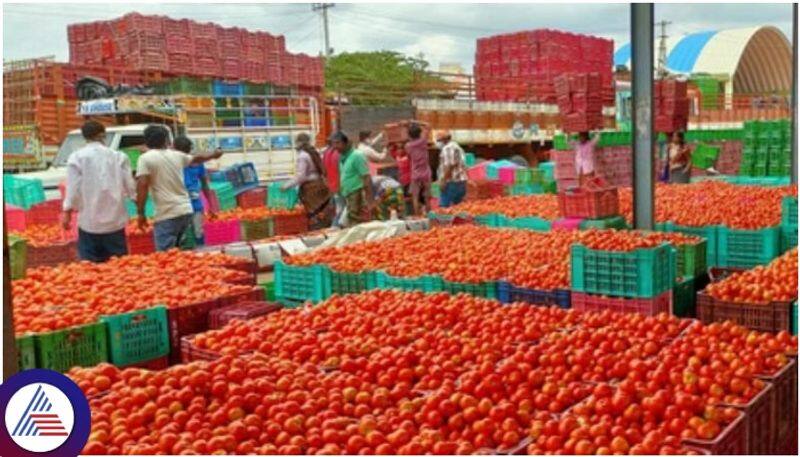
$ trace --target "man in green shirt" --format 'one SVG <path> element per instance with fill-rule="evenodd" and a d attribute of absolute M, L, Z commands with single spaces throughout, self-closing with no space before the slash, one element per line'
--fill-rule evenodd
<path fill-rule="evenodd" d="M 340 193 L 344 198 L 346 202 L 348 225 L 353 225 L 371 220 L 374 209 L 374 205 L 369 170 L 365 157 L 352 147 L 347 136 L 342 132 L 336 132 L 332 137 L 332 147 L 339 151 L 340 155 L 339 163 L 340 173 Z"/>

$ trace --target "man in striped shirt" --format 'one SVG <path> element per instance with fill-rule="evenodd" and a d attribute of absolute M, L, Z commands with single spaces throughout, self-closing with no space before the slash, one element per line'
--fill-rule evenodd
<path fill-rule="evenodd" d="M 465 153 L 458 143 L 453 141 L 449 132 L 440 132 L 437 136 L 437 140 L 436 144 L 441 150 L 440 154 L 438 176 L 441 191 L 440 194 L 440 207 L 448 207 L 459 203 L 465 198 L 466 190 L 467 176 L 465 158 Z"/>

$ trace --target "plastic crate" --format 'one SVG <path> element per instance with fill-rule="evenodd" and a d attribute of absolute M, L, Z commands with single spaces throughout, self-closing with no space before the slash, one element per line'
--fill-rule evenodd
<path fill-rule="evenodd" d="M 720 153 L 719 147 L 715 147 L 702 144 L 698 144 L 691 155 L 692 165 L 697 168 L 706 169 L 713 167 Z"/>
<path fill-rule="evenodd" d="M 209 329 L 215 329 L 222 328 L 234 319 L 245 320 L 256 318 L 279 310 L 282 308 L 280 304 L 272 302 L 260 301 L 246 301 L 212 310 L 209 314 Z"/>
<path fill-rule="evenodd" d="M 212 94 L 216 97 L 233 97 L 240 96 L 244 95 L 244 86 L 240 83 L 228 83 L 217 80 L 212 81 Z"/>
<path fill-rule="evenodd" d="M 32 206 L 45 200 L 44 188 L 40 179 L 34 179 L 20 178 L 10 175 L 3 174 L 3 197 L 5 202 L 27 210 Z"/>
<path fill-rule="evenodd" d="M 494 213 L 489 214 L 479 215 L 473 217 L 473 219 L 476 224 L 483 225 L 490 227 L 503 227 L 508 226 L 509 219 L 505 215 Z"/>
<path fill-rule="evenodd" d="M 124 366 L 147 361 L 168 355 L 170 351 L 167 309 L 163 306 L 158 306 L 150 309 L 109 316 L 102 316 L 100 320 L 105 324 L 108 331 L 109 362 L 119 366 Z"/>
<path fill-rule="evenodd" d="M 571 306 L 570 290 L 562 290 L 544 291 L 520 287 L 517 287 L 505 281 L 499 281 L 497 284 L 497 299 L 502 303 L 508 303 L 521 302 L 539 305 L 552 306 L 557 306 L 563 309 L 569 309 Z"/>
<path fill-rule="evenodd" d="M 579 230 L 580 226 L 584 219 L 580 218 L 561 218 L 553 221 L 552 226 L 552 230 Z"/>
<path fill-rule="evenodd" d="M 152 232 L 147 233 L 140 233 L 130 234 L 126 235 L 127 241 L 128 254 L 132 255 L 139 254 L 147 254 L 155 252 L 155 247 L 154 236 Z"/>
<path fill-rule="evenodd" d="M 508 226 L 515 228 L 522 229 L 545 232 L 551 230 L 552 222 L 539 217 L 522 217 L 520 218 L 516 218 L 508 219 Z"/>
<path fill-rule="evenodd" d="M 652 298 L 672 289 L 675 279 L 675 254 L 671 245 L 665 244 L 655 248 L 645 249 L 640 248 L 630 252 L 618 252 L 595 250 L 576 244 L 571 247 L 571 273 L 572 290 L 585 293 L 635 298 Z"/>
<path fill-rule="evenodd" d="M 695 244 L 687 244 L 674 246 L 676 253 L 676 259 L 677 277 L 694 277 L 702 275 L 706 273 L 707 266 L 706 262 L 707 242 L 705 239 Z"/>
<path fill-rule="evenodd" d="M 619 203 L 618 192 L 616 188 L 608 188 L 596 190 L 589 190 L 581 188 L 559 192 L 558 197 L 560 212 L 563 217 L 574 217 L 592 219 L 601 219 L 619 214 Z"/>
<path fill-rule="evenodd" d="M 736 324 L 741 325 L 750 329 L 765 332 L 790 331 L 792 302 L 774 302 L 765 305 L 748 303 L 730 302 L 715 299 L 702 290 L 697 295 L 697 318 L 704 323 L 722 322 L 729 320 Z"/>
<path fill-rule="evenodd" d="M 15 337 L 17 354 L 18 368 L 19 371 L 30 369 L 37 368 L 36 357 L 36 352 L 35 335 L 26 335 L 19 337 Z"/>
<path fill-rule="evenodd" d="M 9 256 L 10 274 L 12 280 L 24 278 L 26 273 L 27 263 L 27 241 L 20 237 L 13 235 L 8 235 L 7 239 L 9 251 Z"/>
<path fill-rule="evenodd" d="M 91 367 L 103 362 L 107 361 L 108 351 L 106 328 L 104 323 L 95 323 L 44 333 L 35 334 L 37 368 L 45 368 L 60 372 L 65 372 L 75 366 Z"/>
<path fill-rule="evenodd" d="M 785 196 L 782 200 L 782 212 L 781 225 L 785 227 L 793 227 L 796 229 L 798 225 L 798 201 L 797 197 L 791 196 Z"/>
<path fill-rule="evenodd" d="M 794 302 L 792 306 L 792 313 L 791 326 L 790 333 L 793 335 L 797 335 L 798 329 L 798 303 Z"/>
<path fill-rule="evenodd" d="M 361 292 L 370 289 L 375 286 L 374 272 L 350 273 L 331 270 L 330 276 L 331 280 L 331 292 L 335 294 L 352 294 Z"/>
<path fill-rule="evenodd" d="M 24 231 L 26 227 L 25 210 L 21 208 L 8 204 L 7 204 L 5 208 L 5 220 L 6 226 L 8 231 Z"/>
<path fill-rule="evenodd" d="M 271 182 L 268 186 L 267 204 L 269 208 L 280 209 L 290 209 L 295 207 L 298 202 L 298 192 L 296 188 L 292 188 L 287 190 L 282 190 L 281 187 L 284 184 L 280 182 Z"/>
<path fill-rule="evenodd" d="M 773 434 L 775 431 L 772 421 L 774 417 L 774 391 L 773 386 L 769 383 L 765 383 L 765 388 L 748 403 L 745 405 L 722 403 L 720 406 L 731 407 L 741 411 L 745 415 L 746 443 L 746 454 L 757 455 L 768 455 L 772 449 L 774 441 Z"/>
<path fill-rule="evenodd" d="M 782 253 L 798 245 L 798 227 L 783 227 L 782 225 L 780 239 L 781 237 L 781 247 L 780 251 Z"/>
<path fill-rule="evenodd" d="M 272 218 L 273 230 L 273 236 L 293 235 L 305 233 L 309 231 L 309 222 L 307 214 L 304 212 L 299 212 L 294 214 L 281 215 L 277 215 Z"/>
<path fill-rule="evenodd" d="M 634 298 L 612 297 L 582 293 L 573 291 L 571 295 L 571 305 L 573 310 L 580 311 L 603 311 L 608 310 L 623 313 L 636 313 L 648 316 L 653 316 L 662 313 L 669 313 L 671 308 L 672 300 L 672 291 L 669 290 L 652 298 Z"/>
<path fill-rule="evenodd" d="M 417 277 L 401 277 L 393 276 L 381 271 L 374 272 L 375 288 L 382 289 L 397 289 L 405 291 L 443 292 L 443 281 L 440 276 L 429 275 Z"/>
<path fill-rule="evenodd" d="M 188 363 L 196 361 L 213 361 L 221 357 L 221 355 L 212 351 L 198 348 L 193 344 L 191 336 L 183 336 L 179 343 L 179 349 L 177 359 L 182 363 Z"/>
<path fill-rule="evenodd" d="M 48 200 L 32 205 L 26 215 L 26 225 L 54 225 L 59 224 L 60 218 L 62 211 L 62 200 Z"/>
<path fill-rule="evenodd" d="M 288 265 L 278 260 L 274 267 L 275 297 L 278 302 L 285 303 L 311 301 L 316 303 L 326 299 L 332 294 L 331 287 L 331 273 L 329 268 L 323 265 L 301 266 Z"/>
<path fill-rule="evenodd" d="M 465 283 L 442 280 L 443 291 L 447 292 L 451 294 L 466 293 L 478 297 L 495 299 L 497 296 L 497 282 L 492 281 L 488 281 L 480 283 Z"/>
<path fill-rule="evenodd" d="M 208 330 L 208 314 L 212 310 L 220 306 L 217 299 L 212 299 L 206 301 L 169 308 L 167 312 L 168 318 L 170 342 L 170 359 L 174 362 L 179 361 L 181 349 L 180 344 L 182 337 L 189 335 L 203 332 Z"/>
<path fill-rule="evenodd" d="M 41 247 L 27 246 L 26 259 L 27 269 L 45 266 L 55 266 L 60 264 L 73 262 L 77 260 L 76 242 L 70 241 L 63 243 L 55 244 Z"/>
<path fill-rule="evenodd" d="M 656 224 L 656 229 L 661 231 L 682 233 L 700 237 L 706 239 L 706 267 L 718 266 L 718 243 L 719 233 L 722 227 L 716 226 L 691 227 L 678 225 L 671 222 L 666 222 L 660 227 Z"/>
<path fill-rule="evenodd" d="M 696 280 L 692 277 L 682 279 L 673 289 L 673 301 L 672 314 L 678 317 L 694 318 L 696 314 Z"/>
<path fill-rule="evenodd" d="M 772 454 L 789 454 L 793 443 L 795 448 L 797 444 L 798 424 L 797 408 L 798 402 L 798 392 L 797 363 L 796 359 L 790 358 L 788 363 L 776 373 L 771 375 L 758 375 L 759 378 L 773 385 L 773 406 L 772 410 L 773 416 L 771 422 L 773 444 L 772 449 Z"/>
<path fill-rule="evenodd" d="M 623 216 L 613 216 L 609 217 L 596 219 L 582 219 L 579 226 L 580 230 L 586 230 L 594 228 L 597 229 L 624 229 L 628 228 L 627 222 Z"/>
<path fill-rule="evenodd" d="M 275 302 L 275 283 L 271 281 L 272 282 L 263 283 L 259 285 L 264 291 L 264 300 L 268 302 Z"/>
<path fill-rule="evenodd" d="M 204 239 L 205 244 L 209 246 L 229 244 L 241 241 L 242 231 L 239 220 L 233 220 L 205 220 L 203 225 Z"/>
<path fill-rule="evenodd" d="M 452 215 L 450 214 L 438 214 L 434 212 L 429 212 L 427 216 L 429 221 L 432 226 L 450 226 L 463 224 L 472 223 L 473 221 L 471 217 L 465 214 Z"/>
<path fill-rule="evenodd" d="M 266 205 L 267 196 L 267 192 L 266 188 L 253 188 L 245 191 L 236 196 L 238 206 L 242 208 L 249 208 L 262 207 Z"/>
<path fill-rule="evenodd" d="M 555 162 L 540 162 L 537 167 L 542 173 L 543 181 L 554 181 Z"/>
<path fill-rule="evenodd" d="M 780 247 L 780 227 L 776 226 L 757 230 L 744 230 L 730 229 L 726 227 L 720 227 L 718 241 L 718 252 L 717 265 L 725 267 L 736 267 L 751 268 L 758 265 L 766 264 L 779 255 Z"/>
<path fill-rule="evenodd" d="M 252 221 L 240 220 L 241 234 L 241 240 L 246 241 L 251 241 L 269 238 L 273 235 L 273 220 L 270 218 L 259 219 L 259 220 Z"/>
<path fill-rule="evenodd" d="M 747 439 L 745 418 L 744 414 L 739 414 L 741 415 L 721 431 L 717 438 L 712 440 L 690 439 L 683 439 L 682 443 L 708 452 L 712 455 L 742 455 L 746 454 Z"/>
<path fill-rule="evenodd" d="M 244 302 L 255 301 L 260 301 L 262 298 L 263 292 L 260 287 L 254 286 L 251 289 L 244 291 L 237 292 L 222 296 L 217 299 L 217 304 L 216 308 L 228 306 Z M 248 283 L 247 285 L 251 285 L 254 283 Z"/>

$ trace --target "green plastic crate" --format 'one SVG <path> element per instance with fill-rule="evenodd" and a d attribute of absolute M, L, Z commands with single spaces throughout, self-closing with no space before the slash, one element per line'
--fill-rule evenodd
<path fill-rule="evenodd" d="M 215 99 L 215 108 L 216 106 L 215 117 L 217 120 L 230 121 L 240 120 L 242 116 L 242 110 L 240 107 L 239 99 L 230 97 L 220 97 Z"/>
<path fill-rule="evenodd" d="M 273 225 L 274 221 L 270 217 L 253 221 L 240 220 L 241 236 L 242 241 L 251 241 L 264 239 L 272 237 L 274 233 Z"/>
<path fill-rule="evenodd" d="M 470 152 L 466 152 L 465 155 L 465 164 L 467 167 L 471 167 L 475 165 L 476 161 L 476 156 L 475 154 Z"/>
<path fill-rule="evenodd" d="M 259 285 L 264 289 L 264 300 L 269 302 L 273 302 L 276 300 L 275 295 L 275 282 L 267 282 Z"/>
<path fill-rule="evenodd" d="M 718 250 L 720 226 L 714 226 L 692 227 L 678 225 L 668 221 L 664 226 L 664 230 L 661 231 L 682 233 L 703 238 L 706 240 L 706 268 L 714 266 L 720 266 L 718 263 Z"/>
<path fill-rule="evenodd" d="M 494 299 L 497 298 L 497 282 L 488 282 L 490 281 L 475 284 L 473 283 L 468 283 L 454 282 L 443 280 L 443 290 L 451 294 L 466 293 L 478 297 Z"/>
<path fill-rule="evenodd" d="M 60 372 L 65 372 L 71 368 L 77 366 L 91 367 L 108 360 L 108 348 L 105 324 L 99 322 L 35 335 L 36 350 L 37 367 L 49 369 Z"/>
<path fill-rule="evenodd" d="M 701 143 L 697 145 L 691 156 L 693 166 L 702 169 L 706 169 L 712 167 L 716 161 L 719 155 L 719 147 L 709 146 Z"/>
<path fill-rule="evenodd" d="M 300 266 L 287 265 L 278 260 L 274 266 L 275 297 L 277 301 L 289 305 L 307 301 L 316 303 L 327 299 L 331 294 L 331 273 L 329 267 L 322 265 Z"/>
<path fill-rule="evenodd" d="M 569 149 L 567 136 L 563 134 L 557 134 L 559 135 L 554 135 L 553 140 L 553 148 L 556 150 L 565 150 Z"/>
<path fill-rule="evenodd" d="M 538 168 L 542 173 L 542 177 L 543 181 L 554 181 L 554 169 L 555 165 L 554 162 L 542 162 L 538 164 Z"/>
<path fill-rule="evenodd" d="M 535 231 L 540 231 L 545 232 L 551 230 L 552 222 L 539 217 L 523 217 L 521 218 L 516 218 L 508 219 L 509 221 L 510 227 Z"/>
<path fill-rule="evenodd" d="M 40 179 L 17 178 L 16 176 L 3 174 L 3 187 L 4 201 L 9 204 L 28 210 L 32 206 L 45 200 L 44 188 Z"/>
<path fill-rule="evenodd" d="M 593 229 L 591 228 L 600 229 L 624 229 L 628 228 L 627 222 L 623 216 L 612 216 L 607 218 L 597 219 L 583 219 L 580 224 L 579 228 L 582 230 Z"/>
<path fill-rule="evenodd" d="M 377 271 L 374 273 L 375 287 L 381 289 L 397 289 L 405 291 L 442 292 L 443 288 L 443 281 L 440 276 L 428 275 L 417 277 L 399 277 L 390 275 L 382 271 Z"/>
<path fill-rule="evenodd" d="M 556 194 L 557 192 L 557 185 L 555 181 L 553 180 L 545 180 L 543 184 L 544 193 L 552 194 Z"/>
<path fill-rule="evenodd" d="M 262 96 L 269 95 L 271 91 L 271 87 L 269 84 L 259 83 L 244 82 L 243 84 L 244 96 Z"/>
<path fill-rule="evenodd" d="M 331 292 L 334 294 L 353 294 L 368 290 L 375 284 L 375 280 L 370 278 L 376 273 L 372 272 L 353 273 L 339 272 L 331 269 L 330 275 L 331 281 Z"/>
<path fill-rule="evenodd" d="M 268 192 L 267 201 L 267 206 L 274 209 L 281 208 L 288 208 L 286 209 L 294 208 L 298 202 L 298 191 L 295 187 L 287 190 L 282 190 L 281 187 L 283 183 L 279 182 L 271 182 L 267 187 Z"/>
<path fill-rule="evenodd" d="M 696 277 L 705 274 L 707 269 L 706 253 L 708 244 L 707 240 L 703 240 L 695 244 L 689 244 L 674 246 L 676 251 L 676 259 L 677 277 Z"/>
<path fill-rule="evenodd" d="M 696 316 L 696 301 L 695 278 L 684 278 L 673 287 L 673 315 L 686 318 L 691 318 Z"/>
<path fill-rule="evenodd" d="M 435 182 L 431 184 L 431 196 L 434 198 L 440 198 L 441 194 L 441 190 L 440 186 L 438 182 Z"/>
<path fill-rule="evenodd" d="M 781 227 L 781 253 L 785 252 L 794 247 L 798 245 L 798 227 Z"/>
<path fill-rule="evenodd" d="M 21 237 L 14 235 L 8 235 L 7 238 L 9 249 L 9 257 L 11 280 L 20 279 L 25 278 L 27 263 L 27 241 Z"/>
<path fill-rule="evenodd" d="M 105 323 L 108 333 L 109 362 L 119 366 L 125 366 L 155 359 L 168 355 L 170 351 L 169 330 L 166 306 L 157 306 L 150 309 L 109 316 L 102 316 L 100 321 Z"/>
<path fill-rule="evenodd" d="M 794 196 L 785 196 L 782 200 L 782 212 L 781 225 L 785 227 L 798 227 L 798 199 Z"/>
<path fill-rule="evenodd" d="M 718 266 L 726 267 L 750 268 L 760 265 L 766 264 L 779 255 L 780 245 L 780 227 L 776 226 L 758 230 L 744 230 L 730 229 L 726 227 L 720 227 L 718 242 L 718 257 L 717 262 Z"/>
<path fill-rule="evenodd" d="M 165 95 L 211 95 L 212 91 L 212 84 L 211 80 L 200 79 L 187 77 L 177 77 L 179 78 L 174 78 L 162 85 Z"/>
<path fill-rule="evenodd" d="M 665 244 L 655 248 L 639 249 L 629 252 L 617 252 L 594 250 L 578 244 L 571 246 L 571 272 L 572 290 L 584 293 L 635 298 L 651 298 L 673 288 L 675 277 L 675 252 L 671 245 Z"/>
<path fill-rule="evenodd" d="M 476 224 L 483 225 L 490 227 L 504 227 L 506 222 L 509 219 L 500 214 L 494 213 L 484 215 L 474 216 L 473 219 Z"/>
<path fill-rule="evenodd" d="M 194 250 L 197 246 L 197 239 L 194 231 L 194 227 L 192 225 L 191 229 L 186 232 L 180 243 L 178 247 L 182 250 Z"/>
<path fill-rule="evenodd" d="M 18 370 L 20 371 L 30 369 L 37 368 L 36 359 L 35 337 L 31 334 L 15 338 L 16 342 L 17 357 L 18 363 Z"/>

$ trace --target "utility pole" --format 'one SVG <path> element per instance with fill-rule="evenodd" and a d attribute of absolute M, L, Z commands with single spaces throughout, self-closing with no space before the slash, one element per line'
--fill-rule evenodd
<path fill-rule="evenodd" d="M 323 21 L 324 35 L 324 47 L 325 45 L 324 55 L 326 58 L 330 57 L 332 53 L 332 49 L 330 45 L 329 38 L 329 30 L 328 9 L 333 7 L 336 5 L 332 3 L 315 3 L 311 5 L 313 11 L 321 11 Z"/>
<path fill-rule="evenodd" d="M 659 79 L 661 79 L 668 75 L 668 71 L 666 70 L 667 48 L 666 42 L 667 36 L 666 31 L 666 27 L 672 23 L 669 21 L 662 20 L 656 24 L 660 27 L 661 32 L 659 38 L 659 49 L 658 64 L 657 71 Z"/>

